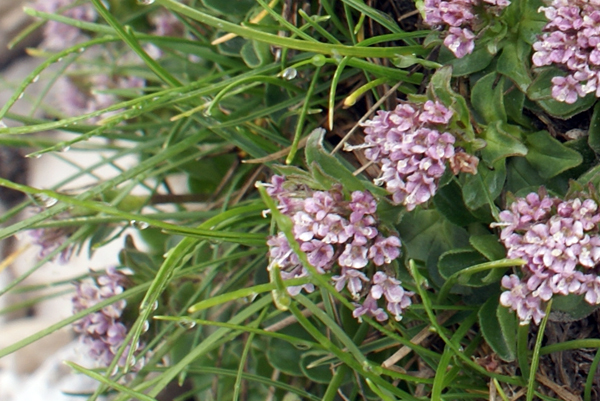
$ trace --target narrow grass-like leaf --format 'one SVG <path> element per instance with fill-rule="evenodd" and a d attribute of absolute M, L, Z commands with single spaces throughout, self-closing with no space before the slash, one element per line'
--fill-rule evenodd
<path fill-rule="evenodd" d="M 594 384 L 595 374 L 600 363 L 600 350 L 597 350 L 594 358 L 591 363 L 588 375 L 586 379 L 583 396 L 584 401 L 592 401 L 591 395 L 592 397 L 592 389 Z"/>
<path fill-rule="evenodd" d="M 74 363 L 69 361 L 64 361 L 65 364 L 78 372 L 86 375 L 110 387 L 115 389 L 136 399 L 142 401 L 156 401 L 156 399 L 148 396 L 142 393 L 140 393 L 109 379 L 108 379 L 100 374 L 88 369 L 82 367 Z"/>
<path fill-rule="evenodd" d="M 290 150 L 288 155 L 286 159 L 286 164 L 291 164 L 296 154 L 300 140 L 301 135 L 304 130 L 304 122 L 306 118 L 308 111 L 310 103 L 316 84 L 316 83 L 319 78 L 319 74 L 321 67 L 317 67 L 313 74 L 313 78 L 306 93 L 306 96 L 301 110 L 298 119 L 294 136 Z"/>
<path fill-rule="evenodd" d="M 384 57 L 391 58 L 398 54 L 414 54 L 423 55 L 427 52 L 420 46 L 412 46 L 381 48 L 374 47 L 362 48 L 354 46 L 310 42 L 303 40 L 287 38 L 267 33 L 250 28 L 233 24 L 224 20 L 211 16 L 172 0 L 156 0 L 156 4 L 161 4 L 168 8 L 199 22 L 251 39 L 265 42 L 275 46 L 279 46 L 309 52 L 324 54 L 343 56 L 353 56 L 366 58 L 371 57 Z"/>
<path fill-rule="evenodd" d="M 539 327 L 533 352 L 528 381 L 527 386 L 526 401 L 532 401 L 533 399 L 535 388 L 536 390 L 535 379 L 536 373 L 540 362 L 539 358 L 545 329 L 550 313 L 552 304 L 552 300 L 550 300 L 547 306 L 545 311 L 545 315 Z"/>
<path fill-rule="evenodd" d="M 450 347 L 446 346 L 443 353 L 436 370 L 436 372 L 430 398 L 432 401 L 436 401 L 441 400 L 441 395 L 444 388 L 445 375 L 448 370 L 450 362 L 452 355 L 452 351 Z"/>
<path fill-rule="evenodd" d="M 413 260 L 409 260 L 409 270 L 415 280 L 416 285 L 416 289 L 421 298 L 423 306 L 431 323 L 432 326 L 436 329 L 437 333 L 444 342 L 450 346 L 456 356 L 460 358 L 465 364 L 486 377 L 495 378 L 501 381 L 512 384 L 522 384 L 519 379 L 498 374 L 493 372 L 489 372 L 481 366 L 475 363 L 459 349 L 459 347 L 450 340 L 444 333 L 444 329 L 439 325 L 431 307 L 431 302 L 427 292 L 423 289 L 424 279 L 417 269 L 416 264 Z"/>

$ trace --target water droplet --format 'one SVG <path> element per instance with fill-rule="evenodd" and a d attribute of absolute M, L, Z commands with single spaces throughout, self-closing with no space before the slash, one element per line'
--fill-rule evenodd
<path fill-rule="evenodd" d="M 24 93 L 20 93 L 17 98 L 18 99 L 22 99 L 24 95 Z"/>
<path fill-rule="evenodd" d="M 64 143 L 60 143 L 59 146 L 59 151 L 62 152 L 68 152 L 70 150 L 70 146 L 68 144 Z"/>
<path fill-rule="evenodd" d="M 56 60 L 56 62 L 60 62 L 64 59 L 61 57 L 60 57 Z"/>
<path fill-rule="evenodd" d="M 187 329 L 191 329 L 195 327 L 196 326 L 196 322 L 189 320 L 185 319 L 180 321 L 181 326 Z"/>
<path fill-rule="evenodd" d="M 31 82 L 34 83 L 38 82 L 40 78 L 40 75 L 36 75 L 32 80 Z"/>
<path fill-rule="evenodd" d="M 58 201 L 58 200 L 45 194 L 41 193 L 36 193 L 38 194 L 31 194 L 30 196 L 33 201 L 33 202 L 42 207 L 47 208 L 48 208 L 55 205 Z"/>
<path fill-rule="evenodd" d="M 311 60 L 312 64 L 318 67 L 325 65 L 326 59 L 323 55 L 318 54 L 320 55 L 317 55 L 313 56 Z"/>
<path fill-rule="evenodd" d="M 137 3 L 140 5 L 149 5 L 153 4 L 155 0 L 137 0 Z"/>
<path fill-rule="evenodd" d="M 292 80 L 297 77 L 298 73 L 296 69 L 294 68 L 288 67 L 290 68 L 286 68 L 281 74 L 282 77 L 287 80 Z"/>
<path fill-rule="evenodd" d="M 85 49 L 86 48 L 82 47 L 77 50 L 80 54 L 81 53 L 85 51 Z"/>
<path fill-rule="evenodd" d="M 140 229 L 142 230 L 147 229 L 150 225 L 149 223 L 141 221 L 137 221 L 136 223 L 135 221 L 135 226 Z"/>
<path fill-rule="evenodd" d="M 144 333 L 148 331 L 150 326 L 149 322 L 147 320 L 143 323 L 142 328 L 142 332 Z"/>
<path fill-rule="evenodd" d="M 24 157 L 30 158 L 37 159 L 41 158 L 42 154 L 38 154 L 40 153 L 36 154 L 29 154 Z"/>
<path fill-rule="evenodd" d="M 157 310 L 159 305 L 158 300 L 154 302 L 152 306 L 152 310 L 154 311 Z"/>
<path fill-rule="evenodd" d="M 339 52 L 340 51 L 334 50 L 332 50 L 332 55 L 333 57 L 338 63 L 342 61 L 343 58 Z"/>
<path fill-rule="evenodd" d="M 152 101 L 155 101 L 159 99 L 161 97 L 156 96 L 152 98 Z"/>
<path fill-rule="evenodd" d="M 8 127 L 1 119 L 0 122 L 0 128 L 8 128 Z"/>

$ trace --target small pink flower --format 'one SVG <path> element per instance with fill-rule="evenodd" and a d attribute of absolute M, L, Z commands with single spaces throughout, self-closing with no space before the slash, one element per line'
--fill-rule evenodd
<path fill-rule="evenodd" d="M 457 58 L 461 58 L 468 54 L 472 53 L 475 45 L 474 40 L 475 36 L 469 29 L 465 28 L 461 29 L 461 28 L 452 27 L 449 29 L 449 33 L 444 40 L 444 45 L 451 51 L 452 51 Z"/>

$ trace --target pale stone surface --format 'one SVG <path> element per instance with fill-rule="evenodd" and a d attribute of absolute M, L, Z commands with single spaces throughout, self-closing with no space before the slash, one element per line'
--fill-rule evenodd
<path fill-rule="evenodd" d="M 0 401 L 72 401 L 76 398 L 69 394 L 84 393 L 90 394 L 95 390 L 97 383 L 87 376 L 75 373 L 62 361 L 70 361 L 90 369 L 94 364 L 79 351 L 79 345 L 76 341 L 72 341 L 62 348 L 56 349 L 52 357 L 43 362 L 34 373 L 28 376 L 20 375 L 12 371 L 0 371 Z M 99 400 L 104 400 L 103 396 Z"/>
<path fill-rule="evenodd" d="M 84 376 L 71 374 L 71 369 L 61 362 L 68 359 L 92 368 L 92 363 L 83 356 L 71 328 L 67 326 L 0 360 L 0 401 L 54 401 L 73 400 L 72 396 L 65 395 L 62 391 L 79 392 L 92 392 L 96 382 Z M 30 20 L 22 11 L 23 0 L 0 0 L 0 67 L 7 62 L 11 63 L 0 71 L 0 105 L 4 104 L 12 95 L 16 86 L 42 61 L 28 56 L 14 61 L 15 53 L 6 51 L 6 45 Z M 0 314 L 0 350 L 72 315 L 71 293 L 37 303 L 32 310 L 33 316 L 10 320 Z M 67 264 L 48 263 L 41 267 L 24 282 L 28 285 L 43 284 L 60 280 L 68 280 L 86 273 L 90 269 L 102 269 L 117 263 L 117 252 L 122 246 L 122 239 L 113 242 L 99 252 L 90 260 L 86 252 L 76 256 Z M 72 174 L 76 169 L 55 156 L 47 155 L 39 159 L 30 160 L 30 174 L 27 184 L 41 188 L 48 188 Z M 11 281 L 31 268 L 37 261 L 38 248 L 30 246 L 10 268 L 0 272 L 0 288 L 5 288 Z M 23 99 L 17 102 L 11 111 L 25 115 L 29 114 L 32 102 L 44 86 L 44 77 L 39 82 L 29 87 Z M 87 166 L 100 160 L 102 155 L 72 151 L 62 155 L 79 165 Z M 28 295 L 0 296 L 0 309 L 28 298 Z M 67 188 L 80 190 L 95 180 L 88 176 L 70 184 Z M 103 177 L 112 177 L 119 173 L 118 169 L 107 167 L 96 172 Z M 120 166 L 126 169 L 137 163 L 134 158 L 119 162 Z M 20 236 L 16 250 L 30 241 L 25 234 Z M 34 211 L 26 211 L 22 218 Z M 33 296 L 40 296 L 42 292 L 36 292 Z M 57 290 L 49 289 L 51 293 Z"/>
<path fill-rule="evenodd" d="M 92 392 L 96 382 L 82 375 L 73 375 L 70 368 L 62 363 L 66 359 L 92 368 L 92 363 L 84 357 L 70 327 L 66 327 L 0 360 L 0 401 L 69 401 L 76 399 L 61 392 Z M 37 303 L 30 311 L 32 316 L 15 319 L 0 315 L 0 350 L 16 342 L 72 315 L 71 293 Z M 104 247 L 90 258 L 85 249 L 80 255 L 76 255 L 65 265 L 52 262 L 44 265 L 24 281 L 25 285 L 36 285 L 71 279 L 86 273 L 89 269 L 100 270 L 117 263 L 117 255 L 123 244 L 123 236 Z M 63 156 L 80 166 L 88 166 L 100 160 L 101 154 L 71 150 L 57 155 L 48 154 L 38 159 L 29 159 L 30 173 L 27 184 L 40 188 L 50 188 L 76 171 L 75 167 L 59 159 Z M 0 107 L 13 95 L 13 89 L 40 63 L 39 59 L 25 57 L 10 64 L 0 71 Z M 21 13 L 19 3 L 23 4 L 26 0 L 0 0 L 0 69 L 3 58 L 11 57 L 2 49 L 14 33 L 14 27 L 22 23 L 22 19 L 12 16 L 14 12 Z M 31 245 L 8 270 L 0 271 L 0 289 L 5 288 L 11 280 L 29 270 L 36 264 L 39 249 Z M 43 88 L 46 74 L 42 74 L 40 81 L 29 88 L 22 100 L 18 101 L 11 111 L 26 115 L 30 113 L 31 103 Z M 60 190 L 71 189 L 78 193 L 84 191 L 85 186 L 94 183 L 98 178 L 87 176 L 72 182 Z M 31 294 L 0 296 L 0 309 L 29 298 Z M 104 179 L 116 176 L 121 171 L 113 167 L 104 167 L 93 172 Z M 136 158 L 128 157 L 116 162 L 124 171 L 139 163 Z M 30 242 L 27 233 L 22 233 L 15 250 Z M 175 188 L 185 188 L 186 184 L 183 179 Z M 20 217 L 25 218 L 36 211 L 29 210 Z M 127 234 L 135 234 L 135 230 L 127 230 Z M 33 296 L 39 296 L 42 292 L 36 292 Z M 49 293 L 58 290 L 50 288 Z M 6 22 L 10 15 L 10 24 Z"/>
<path fill-rule="evenodd" d="M 58 350 L 70 342 L 73 337 L 70 328 L 66 327 L 55 332 L 15 352 L 4 358 L 0 359 L 0 369 L 9 371 L 18 375 L 28 374 L 35 371 L 44 361 Z M 39 317 L 34 318 L 26 318 L 18 319 L 6 322 L 2 325 L 0 341 L 0 350 L 20 340 L 28 337 L 45 329 L 55 322 Z M 0 400 L 4 400 L 1 396 Z"/>

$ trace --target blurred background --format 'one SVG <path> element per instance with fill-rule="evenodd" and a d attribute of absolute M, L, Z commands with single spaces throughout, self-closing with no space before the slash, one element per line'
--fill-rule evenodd
<path fill-rule="evenodd" d="M 64 328 L 0 360 L 0 401 L 74 400 L 68 393 L 93 392 L 94 382 L 84 376 L 71 374 L 71 369 L 61 362 L 66 359 L 81 364 L 91 366 L 70 328 Z M 22 10 L 29 3 L 24 0 L 1 0 L 0 5 L 0 105 L 4 104 L 19 83 L 40 63 L 41 59 L 29 56 L 26 49 L 37 45 L 41 39 L 41 31 L 34 32 L 12 49 L 8 49 L 8 44 L 33 21 Z M 57 155 L 48 154 L 36 159 L 23 157 L 31 150 L 25 149 L 18 150 L 0 146 L 0 176 L 18 182 L 41 188 L 49 188 L 75 171 L 74 165 L 85 166 L 96 162 L 105 155 L 95 153 L 71 151 Z M 65 318 L 72 314 L 71 295 L 68 293 L 38 302 L 26 309 L 18 308 L 18 312 L 11 312 L 11 308 L 28 301 L 27 294 L 11 292 L 0 297 L 0 350 Z M 50 261 L 28 277 L 24 284 L 34 286 L 58 280 L 69 280 L 82 275 L 89 270 L 103 269 L 117 262 L 117 253 L 123 241 L 117 240 L 89 259 L 86 248 L 78 255 L 74 255 L 66 265 Z M 12 280 L 31 269 L 39 257 L 40 248 L 32 243 L 32 237 L 26 232 L 16 238 L 8 238 L 0 242 L 2 261 L 12 260 L 0 268 L 0 289 L 5 288 Z M 30 88 L 29 95 L 20 100 L 11 111 L 23 115 L 31 114 L 34 100 L 47 84 L 43 78 Z M 25 199 L 21 194 L 0 188 L 0 210 L 4 212 Z M 86 187 L 85 179 L 69 184 L 72 189 Z M 33 207 L 22 212 L 26 216 L 37 212 Z M 106 168 L 106 176 L 113 176 L 119 172 Z M 127 168 L 127 162 L 120 160 L 121 168 Z M 46 135 L 61 135 L 49 131 Z M 48 294 L 58 292 L 49 288 Z"/>

